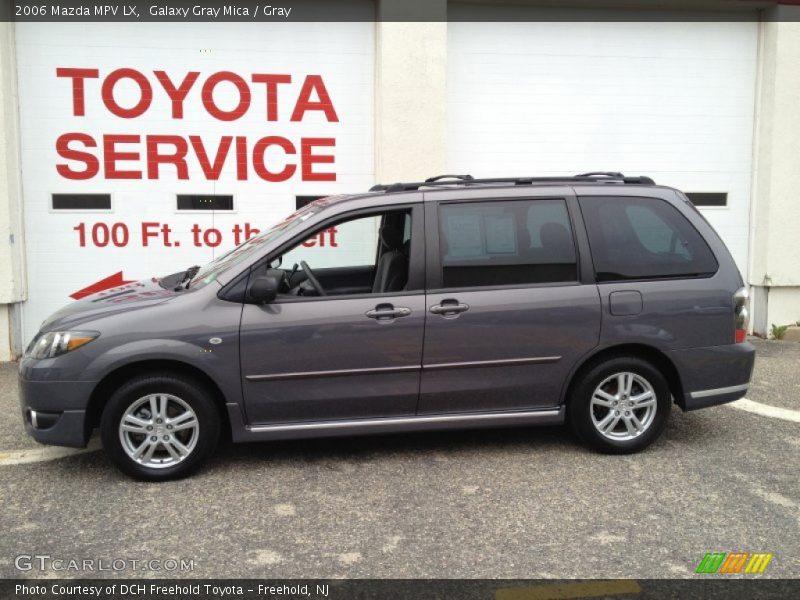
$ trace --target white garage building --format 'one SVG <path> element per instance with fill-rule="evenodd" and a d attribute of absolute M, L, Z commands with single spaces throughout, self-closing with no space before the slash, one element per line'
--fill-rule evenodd
<path fill-rule="evenodd" d="M 1 23 L 0 35 L 0 361 L 20 353 L 47 315 L 74 297 L 123 281 L 170 273 L 211 259 L 315 196 L 365 190 L 376 181 L 415 180 L 442 173 L 469 173 L 476 176 L 557 175 L 599 170 L 643 174 L 688 192 L 725 240 L 753 291 L 754 330 L 764 335 L 770 324 L 800 322 L 800 162 L 800 68 L 800 9 L 769 1 L 659 2 L 659 10 L 650 10 L 647 2 L 603 2 L 604 12 L 562 2 L 557 9 L 522 1 L 510 4 L 435 1 L 449 22 L 263 23 Z M 375 8 L 381 16 L 403 4 L 398 0 L 378 0 Z"/>

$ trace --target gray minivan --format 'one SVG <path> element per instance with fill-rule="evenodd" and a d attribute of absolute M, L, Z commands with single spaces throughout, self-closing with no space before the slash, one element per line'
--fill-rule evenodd
<path fill-rule="evenodd" d="M 421 182 L 374 186 L 369 193 L 321 198 L 203 267 L 118 287 L 69 304 L 46 320 L 25 353 L 19 367 L 22 411 L 27 432 L 41 443 L 83 447 L 98 426 L 106 452 L 122 471 L 139 479 L 164 480 L 186 475 L 208 458 L 224 431 L 236 442 L 407 431 L 568 423 L 581 439 L 601 452 L 626 453 L 644 449 L 662 433 L 673 402 L 686 411 L 732 401 L 745 395 L 754 362 L 754 347 L 746 341 L 747 292 L 738 269 L 721 239 L 683 193 L 647 178 L 592 172 L 574 177 L 475 179 L 469 176 L 441 176 Z"/>

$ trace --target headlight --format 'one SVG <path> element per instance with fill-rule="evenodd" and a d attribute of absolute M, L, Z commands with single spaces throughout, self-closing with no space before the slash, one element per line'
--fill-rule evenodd
<path fill-rule="evenodd" d="M 29 357 L 37 359 L 53 358 L 74 350 L 94 340 L 99 336 L 99 332 L 79 331 L 64 331 L 62 332 L 48 332 L 36 337 L 31 343 L 26 352 Z"/>

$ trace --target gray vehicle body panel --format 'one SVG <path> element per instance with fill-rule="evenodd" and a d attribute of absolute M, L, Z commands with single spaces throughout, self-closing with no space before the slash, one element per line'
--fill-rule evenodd
<path fill-rule="evenodd" d="M 235 441 L 397 431 L 562 422 L 569 382 L 582 365 L 599 353 L 633 345 L 652 349 L 674 365 L 679 377 L 674 399 L 687 411 L 743 397 L 752 372 L 754 348 L 748 343 L 733 344 L 733 293 L 744 284 L 728 251 L 714 230 L 676 189 L 660 186 L 585 184 L 548 185 L 440 188 L 423 191 L 368 194 L 331 199 L 301 227 L 271 240 L 250 264 L 276 254 L 328 221 L 359 210 L 415 204 L 425 205 L 424 264 L 415 266 L 425 272 L 425 290 L 256 305 L 220 300 L 218 293 L 242 274 L 242 269 L 230 269 L 206 286 L 179 292 L 161 289 L 155 280 L 123 286 L 68 305 L 43 323 L 42 331 L 87 330 L 102 332 L 95 342 L 53 359 L 22 358 L 19 368 L 22 412 L 27 432 L 43 443 L 84 446 L 92 427 L 87 411 L 93 390 L 116 371 L 139 362 L 187 365 L 205 374 L 219 389 Z M 438 245 L 437 202 L 511 198 L 563 198 L 567 202 L 579 264 L 579 281 L 573 283 L 448 290 L 437 286 Z M 702 235 L 720 264 L 713 277 L 595 283 L 591 255 L 577 199 L 606 195 L 661 198 L 677 208 Z M 410 309 L 410 314 L 386 323 L 364 317 L 365 312 L 385 303 Z M 430 313 L 430 308 L 449 298 L 469 305 L 469 311 L 452 318 Z M 40 430 L 31 425 L 30 410 L 61 415 L 52 427 Z"/>

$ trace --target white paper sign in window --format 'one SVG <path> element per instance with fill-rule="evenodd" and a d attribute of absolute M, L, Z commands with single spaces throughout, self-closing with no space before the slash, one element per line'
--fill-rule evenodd
<path fill-rule="evenodd" d="M 485 215 L 484 219 L 486 231 L 486 250 L 489 255 L 498 254 L 516 254 L 517 245 L 515 223 L 513 215 L 507 214 L 502 215 Z"/>

